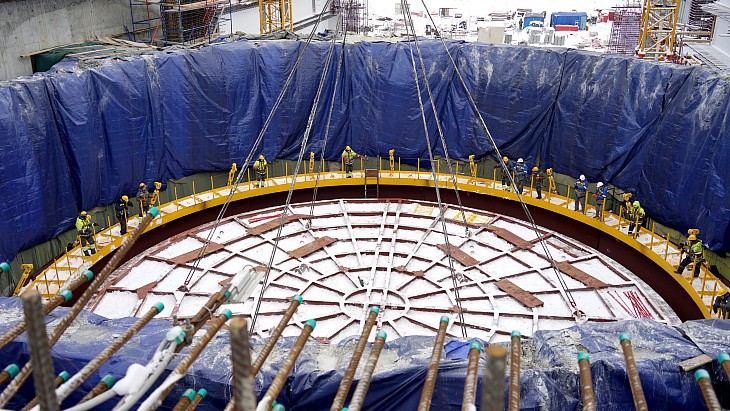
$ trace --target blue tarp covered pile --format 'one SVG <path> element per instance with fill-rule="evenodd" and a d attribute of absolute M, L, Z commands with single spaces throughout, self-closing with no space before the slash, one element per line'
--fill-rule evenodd
<path fill-rule="evenodd" d="M 600 410 L 631 410 L 633 402 L 618 337 L 620 333 L 630 333 L 637 364 L 649 408 L 660 410 L 702 410 L 706 409 L 692 372 L 681 372 L 678 362 L 706 353 L 715 360 L 706 366 L 715 382 L 716 390 L 727 406 L 730 401 L 730 385 L 716 360 L 719 353 L 730 351 L 730 326 L 727 321 L 715 320 L 689 321 L 676 328 L 643 319 L 612 323 L 589 323 L 559 331 L 539 331 L 531 338 L 523 342 L 521 384 L 521 410 L 578 410 L 580 402 L 577 351 L 589 351 L 596 398 Z M 413 410 L 417 407 L 435 336 L 399 338 L 386 343 L 365 402 L 365 410 Z M 337 345 L 321 345 L 310 339 L 300 356 L 278 399 L 289 410 L 329 410 L 355 343 L 352 338 Z M 109 320 L 84 312 L 52 350 L 56 371 L 66 370 L 73 373 L 82 367 L 134 322 L 134 319 Z M 210 393 L 199 409 L 222 410 L 231 395 L 230 350 L 228 332 L 221 332 L 208 346 L 186 376 L 168 398 L 167 406 L 171 408 L 186 388 L 206 388 Z M 469 341 L 446 339 L 431 409 L 438 410 L 459 410 L 461 406 Z M 154 320 L 107 362 L 68 402 L 78 401 L 103 375 L 110 373 L 120 379 L 133 362 L 146 363 L 169 326 L 168 321 Z M 295 338 L 286 338 L 279 343 L 258 375 L 256 382 L 259 399 L 268 388 Z M 28 358 L 24 335 L 0 351 L 0 366 L 14 362 L 22 365 Z M 17 299 L 2 299 L 0 303 L 0 328 L 7 329 L 22 313 Z M 28 383 L 11 404 L 11 409 L 18 409 L 33 395 Z M 262 341 L 253 341 L 254 351 L 261 347 Z M 60 311 L 48 317 L 50 322 L 65 311 Z M 482 359 L 480 375 L 485 367 Z M 112 404 L 99 410 L 111 409 Z"/>
<path fill-rule="evenodd" d="M 18 251 L 51 238 L 70 228 L 78 210 L 109 204 L 122 194 L 132 194 L 139 181 L 162 181 L 202 171 L 228 169 L 231 163 L 245 160 L 304 43 L 292 41 L 262 42 L 241 41 L 193 50 L 180 50 L 110 62 L 81 70 L 74 62 L 58 63 L 50 73 L 0 85 L 0 190 L 7 201 L 0 202 L 0 260 L 11 260 Z M 651 63 L 627 57 L 562 49 L 528 48 L 451 42 L 450 49 L 499 148 L 509 157 L 522 157 L 532 165 L 539 156 L 541 165 L 569 175 L 585 174 L 590 181 L 608 181 L 637 195 L 649 215 L 658 221 L 681 230 L 696 226 L 713 249 L 730 249 L 730 135 L 726 114 L 730 111 L 730 79 L 705 69 Z M 407 44 L 363 43 L 346 45 L 345 60 L 337 94 L 325 157 L 335 159 L 347 143 L 366 155 L 386 155 L 391 148 L 408 163 L 428 156 Z M 478 123 L 441 43 L 425 41 L 420 45 L 451 157 L 465 160 L 471 153 L 480 158 L 493 154 L 492 147 Z M 320 43 L 310 45 L 259 150 L 269 158 L 296 158 L 329 45 Z M 323 103 L 315 115 L 313 136 L 305 151 L 320 151 L 328 106 Z M 333 59 L 323 90 L 323 102 L 327 102 L 335 86 L 337 59 Z M 430 145 L 441 155 L 434 118 L 427 106 Z M 424 102 L 429 99 L 422 83 Z"/>

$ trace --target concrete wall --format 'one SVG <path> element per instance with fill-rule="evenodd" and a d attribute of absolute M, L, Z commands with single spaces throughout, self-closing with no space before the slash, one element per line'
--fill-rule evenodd
<path fill-rule="evenodd" d="M 95 35 L 107 36 L 123 32 L 125 24 L 131 29 L 131 20 L 129 8 L 129 0 L 22 0 L 18 1 L 0 2 L 0 80 L 32 74 L 30 58 L 19 58 L 21 54 L 86 40 Z"/>

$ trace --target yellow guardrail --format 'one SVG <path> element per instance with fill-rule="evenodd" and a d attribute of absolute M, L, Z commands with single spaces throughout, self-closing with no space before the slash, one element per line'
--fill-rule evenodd
<path fill-rule="evenodd" d="M 702 266 L 699 289 L 695 288 L 691 278 L 671 274 L 674 270 L 674 260 L 679 258 L 680 251 L 671 241 L 669 234 L 665 237 L 657 236 L 654 223 L 650 230 L 641 227 L 634 236 L 620 230 L 629 224 L 620 213 L 616 215 L 605 209 L 603 221 L 569 209 L 575 200 L 570 199 L 570 186 L 565 196 L 558 195 L 554 181 L 549 177 L 547 190 L 543 190 L 543 199 L 532 198 L 535 191 L 533 181 L 522 196 L 527 204 L 544 208 L 580 221 L 616 238 L 642 253 L 668 272 L 667 281 L 677 281 L 702 311 L 706 319 L 711 317 L 711 308 L 716 296 L 729 291 L 711 272 Z M 30 288 L 35 288 L 46 298 L 50 298 L 63 289 L 63 284 L 78 275 L 118 248 L 129 234 L 119 235 L 116 224 L 96 233 L 97 253 L 89 257 L 84 256 L 79 245 L 68 251 L 42 272 L 28 286 L 16 288 L 15 296 Z M 154 230 L 163 225 L 205 209 L 222 205 L 230 193 L 231 185 L 216 187 L 211 176 L 211 189 L 199 193 L 195 191 L 195 183 L 191 183 L 193 194 L 187 197 L 178 198 L 175 186 L 175 200 L 159 205 L 160 214 L 144 231 Z M 401 170 L 401 158 L 396 163 L 393 158 L 386 162 L 387 169 L 382 168 L 382 161 L 378 157 L 379 184 L 434 187 L 432 171 L 422 171 L 418 160 L 416 170 Z M 459 190 L 519 201 L 516 194 L 502 189 L 501 181 L 497 180 L 495 171 L 493 179 L 476 177 L 475 168 L 469 167 L 468 174 L 457 175 L 457 186 Z M 267 174 L 267 187 L 256 188 L 247 169 L 247 181 L 240 183 L 231 201 L 289 190 L 292 177 L 286 162 L 284 175 L 271 177 Z M 325 171 L 320 173 L 319 187 L 364 184 L 364 159 L 360 159 L 360 174 L 355 174 L 354 178 L 345 178 L 345 171 Z M 314 188 L 317 173 L 298 173 L 295 189 Z M 441 166 L 437 166 L 437 177 L 441 188 L 454 189 L 450 174 L 438 173 Z M 589 204 L 586 195 L 586 210 L 596 209 Z M 457 161 L 455 170 L 460 169 Z M 313 169 L 311 162 L 308 170 Z M 131 221 L 130 230 L 134 227 Z"/>

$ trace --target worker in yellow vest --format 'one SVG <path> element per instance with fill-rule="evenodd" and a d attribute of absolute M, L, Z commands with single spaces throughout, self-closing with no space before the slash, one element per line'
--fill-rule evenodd
<path fill-rule="evenodd" d="M 90 215 L 85 211 L 81 211 L 76 220 L 75 225 L 79 237 L 81 242 L 83 254 L 86 256 L 90 256 L 96 253 L 95 243 Z"/>
<path fill-rule="evenodd" d="M 363 158 L 352 150 L 350 146 L 346 146 L 342 154 L 342 158 L 344 165 L 346 173 L 346 178 L 352 178 L 353 164 L 355 158 L 358 157 Z"/>
<path fill-rule="evenodd" d="M 268 164 L 263 155 L 260 155 L 258 159 L 253 166 L 255 172 L 257 176 L 257 187 L 264 187 L 266 184 L 266 177 Z"/>

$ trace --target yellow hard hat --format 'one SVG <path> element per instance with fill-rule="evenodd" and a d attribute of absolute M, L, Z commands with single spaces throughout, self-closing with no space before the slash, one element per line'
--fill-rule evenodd
<path fill-rule="evenodd" d="M 120 198 L 125 202 L 128 202 L 129 200 L 128 196 L 124 195 Z"/>
<path fill-rule="evenodd" d="M 508 162 L 508 157 L 504 156 L 503 159 L 504 162 Z"/>
<path fill-rule="evenodd" d="M 85 211 L 81 211 L 79 215 L 82 217 L 86 217 L 87 216 L 87 212 Z"/>
<path fill-rule="evenodd" d="M 632 193 L 623 193 L 623 197 L 625 201 L 627 201 L 632 198 Z"/>
<path fill-rule="evenodd" d="M 689 236 L 688 239 L 689 241 L 693 241 L 697 240 L 697 239 L 696 235 L 693 234 Z"/>
<path fill-rule="evenodd" d="M 536 166 L 532 168 L 533 173 L 534 172 L 536 172 L 540 169 Z"/>
<path fill-rule="evenodd" d="M 350 146 L 346 146 L 345 149 L 346 151 L 350 151 L 351 150 Z"/>
<path fill-rule="evenodd" d="M 146 186 L 145 183 L 144 184 L 143 182 L 139 184 L 140 189 L 141 188 L 144 188 Z"/>
<path fill-rule="evenodd" d="M 259 160 L 264 160 L 265 159 L 263 155 L 260 155 L 259 158 Z"/>

